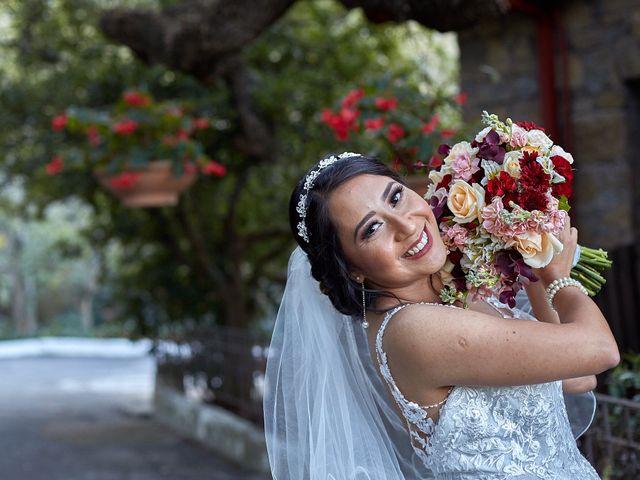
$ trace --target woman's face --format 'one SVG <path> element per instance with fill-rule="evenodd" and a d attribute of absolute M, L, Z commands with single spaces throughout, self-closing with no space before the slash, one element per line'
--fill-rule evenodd
<path fill-rule="evenodd" d="M 408 297 L 420 295 L 419 289 L 423 289 L 429 275 L 440 270 L 445 263 L 447 250 L 441 239 L 435 218 L 429 205 L 420 195 L 389 177 L 365 174 L 350 179 L 331 193 L 328 203 L 330 214 L 337 229 L 342 248 L 350 264 L 352 273 L 362 275 L 371 287 L 384 289 Z"/>

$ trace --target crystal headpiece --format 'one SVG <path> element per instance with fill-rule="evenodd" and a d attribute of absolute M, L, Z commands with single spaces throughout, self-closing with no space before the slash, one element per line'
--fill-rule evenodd
<path fill-rule="evenodd" d="M 300 195 L 296 210 L 302 219 L 297 225 L 298 235 L 302 237 L 305 242 L 309 244 L 309 236 L 305 220 L 307 212 L 307 206 L 306 204 L 309 192 L 313 187 L 313 183 L 323 169 L 339 160 L 347 158 L 361 156 L 359 153 L 345 152 L 335 156 L 331 155 L 323 159 L 319 162 L 318 167 L 307 174 L 303 188 L 304 192 Z"/>

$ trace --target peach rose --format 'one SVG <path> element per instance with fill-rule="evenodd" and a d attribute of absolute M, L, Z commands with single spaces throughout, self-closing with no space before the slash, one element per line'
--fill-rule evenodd
<path fill-rule="evenodd" d="M 563 245 L 552 233 L 525 232 L 525 233 L 511 238 L 504 243 L 507 248 L 514 247 L 523 257 L 525 263 L 534 268 L 542 268 L 549 264 L 555 254 L 560 253 L 563 249 Z"/>
<path fill-rule="evenodd" d="M 458 223 L 467 223 L 479 217 L 480 211 L 485 205 L 485 192 L 483 187 L 477 183 L 470 185 L 465 180 L 455 180 L 450 187 L 447 203 L 448 207 L 454 215 L 454 221 Z"/>
<path fill-rule="evenodd" d="M 522 157 L 522 153 L 519 151 L 506 152 L 503 162 L 502 168 L 513 177 L 517 179 L 521 177 L 521 171 L 520 160 Z"/>

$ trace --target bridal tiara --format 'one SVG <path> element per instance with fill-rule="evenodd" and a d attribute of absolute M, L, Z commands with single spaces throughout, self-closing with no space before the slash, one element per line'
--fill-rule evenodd
<path fill-rule="evenodd" d="M 313 186 L 315 180 L 323 169 L 342 159 L 361 156 L 359 153 L 344 152 L 336 156 L 332 155 L 321 160 L 318 165 L 317 169 L 313 170 L 307 174 L 303 188 L 304 192 L 300 195 L 296 210 L 302 220 L 297 224 L 298 234 L 307 243 L 309 243 L 309 235 L 305 221 L 307 212 L 307 206 L 306 204 L 309 193 Z"/>

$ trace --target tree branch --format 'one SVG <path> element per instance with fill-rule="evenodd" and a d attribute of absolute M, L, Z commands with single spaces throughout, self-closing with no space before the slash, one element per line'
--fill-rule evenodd
<path fill-rule="evenodd" d="M 388 21 L 399 22 L 414 20 L 429 28 L 441 31 L 458 31 L 477 23 L 480 19 L 484 20 L 504 14 L 510 9 L 510 2 L 505 0 L 373 0 L 340 0 L 342 4 L 349 8 L 361 7 L 369 20 L 375 23 L 379 23 Z"/>

